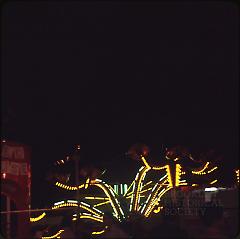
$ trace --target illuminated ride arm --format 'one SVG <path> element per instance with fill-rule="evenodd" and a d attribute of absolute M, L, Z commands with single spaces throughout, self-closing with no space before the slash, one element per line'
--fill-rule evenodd
<path fill-rule="evenodd" d="M 44 211 L 42 214 L 37 217 L 30 217 L 30 222 L 36 222 L 42 219 L 46 216 L 46 214 Z"/>
<path fill-rule="evenodd" d="M 67 201 L 62 201 L 54 203 L 54 206 L 52 208 L 53 210 L 65 207 L 78 207 L 78 204 L 77 200 L 65 200 Z M 83 209 L 96 216 L 103 216 L 104 213 L 101 211 L 84 202 L 80 202 L 79 205 L 80 209 Z"/>
<path fill-rule="evenodd" d="M 155 206 L 164 194 L 173 187 L 172 178 L 171 174 L 170 173 L 170 169 L 169 165 L 165 165 L 164 167 L 161 167 L 161 169 L 164 168 L 166 169 L 166 174 L 156 183 L 148 197 L 145 203 L 140 209 L 141 214 L 142 214 L 146 217 L 148 217 L 152 211 Z M 157 170 L 161 170 L 159 166 Z"/>
<path fill-rule="evenodd" d="M 99 179 L 94 179 L 96 180 L 91 180 L 90 185 L 96 186 L 102 189 L 109 200 L 114 212 L 114 214 L 119 221 L 123 221 L 121 220 L 125 218 L 125 217 L 124 213 L 118 200 L 112 187 L 101 180 Z"/>
<path fill-rule="evenodd" d="M 87 183 L 93 186 L 96 186 L 102 189 L 109 200 L 115 214 L 115 215 L 120 221 L 125 217 L 120 205 L 115 195 L 114 191 L 111 186 L 99 179 L 91 180 L 91 181 Z M 78 186 L 70 186 L 65 184 L 59 183 L 61 182 L 56 182 L 55 185 L 61 188 L 68 190 L 73 190 L 82 189 L 86 188 L 86 184 L 82 184 Z"/>
<path fill-rule="evenodd" d="M 201 169 L 194 171 L 193 169 L 192 174 L 202 175 L 207 173 L 208 165 L 209 167 L 210 162 L 207 162 Z"/>
<path fill-rule="evenodd" d="M 147 172 L 151 169 L 150 167 L 142 166 L 139 171 L 135 178 L 133 186 L 133 190 L 131 198 L 130 209 L 129 207 L 130 211 L 138 211 L 138 207 L 140 202 L 140 193 L 142 189 L 143 183 L 145 177 Z"/>
<path fill-rule="evenodd" d="M 140 209 L 139 205 L 140 203 L 140 194 L 143 193 L 143 186 L 144 188 L 143 182 L 147 172 L 151 169 L 156 170 L 160 170 L 165 168 L 165 166 L 161 167 L 151 167 L 147 161 L 144 156 L 141 155 L 140 157 L 144 165 L 139 170 L 139 171 L 136 176 L 133 184 L 133 188 L 129 210 L 132 211 L 139 211 Z"/>
<path fill-rule="evenodd" d="M 217 168 L 219 167 L 215 166 L 211 168 L 209 168 L 210 162 L 207 162 L 203 167 L 203 168 L 197 171 L 192 171 L 192 174 L 197 175 L 202 175 L 200 176 L 214 173 L 219 169 Z M 213 180 L 213 179 L 207 184 L 212 185 L 218 182 L 218 180 L 216 179 Z M 198 186 L 198 184 L 194 184 L 196 183 L 192 184 L 192 186 Z"/>

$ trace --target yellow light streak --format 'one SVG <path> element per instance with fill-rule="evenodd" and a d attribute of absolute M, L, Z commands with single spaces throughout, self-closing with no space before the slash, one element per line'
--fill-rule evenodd
<path fill-rule="evenodd" d="M 131 199 L 129 209 L 129 211 L 132 211 L 133 197 L 134 197 L 132 192 Z M 135 184 L 136 184 L 134 180 L 133 189 L 133 193 L 135 190 Z"/>
<path fill-rule="evenodd" d="M 209 164 L 209 162 L 207 162 L 201 170 L 196 171 L 192 171 L 193 174 L 200 174 L 204 172 L 205 170 L 205 168 L 206 170 Z"/>
<path fill-rule="evenodd" d="M 219 180 L 215 180 L 209 183 L 211 184 L 211 185 L 217 182 Z"/>
<path fill-rule="evenodd" d="M 147 189 L 146 189 L 142 191 L 138 192 L 141 194 L 152 189 L 153 188 L 149 188 Z"/>
<path fill-rule="evenodd" d="M 152 183 L 154 181 L 151 181 L 147 182 L 147 183 L 143 185 L 143 189 L 144 188 L 148 185 Z"/>
<path fill-rule="evenodd" d="M 158 192 L 161 189 L 162 185 L 160 183 L 159 181 L 154 187 L 152 190 L 152 194 L 151 192 L 141 212 L 142 213 L 144 214 L 151 208 L 152 203 L 153 205 L 154 199 L 155 199 Z M 144 211 L 143 209 L 145 209 L 145 212 L 145 213 L 143 213 Z M 167 181 L 166 179 L 165 181 Z"/>
<path fill-rule="evenodd" d="M 148 204 L 149 201 L 152 195 L 151 193 L 150 193 L 146 201 L 142 207 L 141 209 L 141 206 L 139 210 L 141 210 L 141 214 L 143 214 L 144 210 Z M 157 186 L 157 184 L 153 187 L 152 192 L 153 192 Z"/>
<path fill-rule="evenodd" d="M 213 168 L 206 173 L 210 173 L 217 169 L 218 167 L 217 166 Z"/>
<path fill-rule="evenodd" d="M 145 195 L 141 195 L 138 197 L 142 197 L 140 198 L 145 197 Z M 130 197 L 132 196 L 128 196 L 128 197 L 125 198 L 127 199 L 132 198 Z"/>
<path fill-rule="evenodd" d="M 157 167 L 152 167 L 152 169 L 157 170 L 159 170 L 167 168 L 167 165 L 163 166 Z"/>
<path fill-rule="evenodd" d="M 168 191 L 171 189 L 172 189 L 172 187 L 168 187 L 166 190 L 164 187 L 164 191 L 163 189 L 159 194 L 157 198 L 155 198 L 154 203 L 153 201 L 150 205 L 150 207 L 147 211 L 146 209 L 145 216 L 145 217 L 149 217 L 149 216 L 151 213 L 153 209 L 157 204 L 158 206 L 158 201 L 160 201 L 162 196 Z"/>
<path fill-rule="evenodd" d="M 168 164 L 166 168 L 167 174 L 169 185 L 171 188 L 173 185 L 172 180 L 172 176 L 170 171 L 170 167 Z"/>
<path fill-rule="evenodd" d="M 192 186 L 198 186 L 198 184 L 192 184 Z"/>
<path fill-rule="evenodd" d="M 42 237 L 42 239 L 49 239 L 56 238 L 60 238 L 59 235 L 65 230 L 62 229 L 60 230 L 55 234 L 51 236 Z"/>
<path fill-rule="evenodd" d="M 33 218 L 34 217 L 30 217 L 30 222 L 36 222 L 40 220 L 46 216 L 46 214 L 44 211 L 42 214 L 37 217 Z"/>
<path fill-rule="evenodd" d="M 129 191 L 132 187 L 134 183 L 134 181 L 132 181 L 132 182 L 128 188 L 125 194 L 123 195 L 126 196 L 127 195 Z"/>
<path fill-rule="evenodd" d="M 79 205 L 76 203 L 63 203 L 52 207 L 52 209 L 57 209 L 63 207 L 76 207 Z"/>
<path fill-rule="evenodd" d="M 71 186 L 63 184 L 59 182 L 56 182 L 55 185 L 61 188 L 72 191 L 79 189 L 84 188 L 84 184 L 79 185 L 78 187 L 76 186 Z"/>
<path fill-rule="evenodd" d="M 87 189 L 89 185 L 90 179 L 88 177 L 85 184 L 85 189 Z"/>
<path fill-rule="evenodd" d="M 105 187 L 99 184 L 96 184 L 96 186 L 100 187 L 108 197 L 111 205 L 113 209 L 115 214 L 116 214 L 117 217 L 119 217 L 119 213 L 115 204 L 116 204 L 118 203 L 114 202 L 110 195 L 110 194 Z"/>
<path fill-rule="evenodd" d="M 163 186 L 166 181 L 168 181 L 168 179 L 166 179 L 162 184 L 161 181 L 168 176 L 167 174 L 161 178 L 158 182 L 159 183 L 156 183 L 152 189 L 152 190 L 147 199 L 145 203 L 141 209 L 141 206 L 139 210 L 141 210 L 141 214 L 144 214 L 143 212 L 145 211 L 143 210 L 148 210 L 149 206 L 150 205 L 152 200 L 150 202 L 150 199 L 155 197 L 158 191 L 160 190 L 161 186 Z M 158 184 L 159 186 L 157 189 Z M 166 185 L 169 186 L 169 184 Z"/>
<path fill-rule="evenodd" d="M 107 202 L 98 203 L 100 204 L 95 204 L 94 207 L 96 207 L 106 204 L 110 203 L 110 201 L 105 201 Z"/>
<path fill-rule="evenodd" d="M 85 197 L 85 199 L 89 199 L 98 200 L 108 200 L 108 198 L 102 197 L 94 197 L 88 196 L 90 197 Z"/>
<path fill-rule="evenodd" d="M 149 213 L 150 215 L 151 209 L 152 209 L 154 208 L 157 203 L 158 205 L 158 199 L 155 198 L 157 198 L 156 196 L 161 187 L 160 185 L 159 187 L 154 194 L 149 204 L 145 213 L 145 215 L 146 217 Z M 160 192 L 164 192 L 166 190 L 164 189 Z"/>
<path fill-rule="evenodd" d="M 145 166 L 150 169 L 151 168 L 147 161 L 146 161 L 145 157 L 141 156 L 141 158 Z"/>
<path fill-rule="evenodd" d="M 81 215 L 80 218 L 89 219 L 91 219 L 99 222 L 103 222 L 103 219 L 96 218 L 91 216 Z"/>
<path fill-rule="evenodd" d="M 239 169 L 235 171 L 237 179 L 238 184 L 239 182 Z"/>
<path fill-rule="evenodd" d="M 80 205 L 79 207 L 80 207 L 94 214 L 95 215 L 99 216 L 104 213 L 101 212 L 101 214 L 92 209 L 85 206 Z"/>
<path fill-rule="evenodd" d="M 181 170 L 181 165 L 180 164 L 176 164 L 176 169 L 175 182 L 175 186 L 179 186 L 180 184 Z"/>
<path fill-rule="evenodd" d="M 144 214 L 146 218 L 147 217 L 148 217 L 154 208 L 155 206 L 159 204 L 158 202 L 160 201 L 162 196 L 168 191 L 173 188 L 169 186 L 166 188 L 162 188 L 164 189 L 160 191 L 162 192 L 158 193 L 158 191 L 161 189 L 161 185 L 159 185 L 158 189 L 157 189 L 152 198 Z M 157 196 L 157 192 L 158 194 Z"/>
<path fill-rule="evenodd" d="M 112 207 L 114 211 L 114 212 L 119 219 L 119 215 L 120 216 L 118 211 L 117 208 L 117 206 L 119 210 L 122 215 L 124 216 L 122 210 L 120 210 L 120 206 L 117 202 L 117 200 L 115 196 L 113 194 L 112 197 L 113 195 L 113 199 L 112 199 L 110 195 L 110 190 L 108 189 L 107 188 L 103 183 L 103 185 L 99 183 L 95 183 L 94 179 L 91 183 L 91 184 L 96 186 L 102 189 L 106 195 L 108 197 Z M 114 199 L 115 200 L 114 201 L 112 200 Z M 108 191 L 109 190 L 109 193 Z"/>
<path fill-rule="evenodd" d="M 97 235 L 102 234 L 106 231 L 104 230 L 103 230 L 96 232 L 92 232 L 92 234 L 96 234 Z"/>
<path fill-rule="evenodd" d="M 93 215 L 88 214 L 84 214 L 84 213 L 78 217 L 81 219 L 83 218 L 84 219 L 89 219 L 94 220 L 99 222 L 103 222 L 103 217 L 97 217 Z M 78 219 L 75 217 L 71 220 L 75 221 Z M 76 214 L 75 215 L 76 217 Z"/>
<path fill-rule="evenodd" d="M 156 209 L 152 211 L 157 214 L 158 213 L 162 210 L 160 209 L 163 209 L 163 206 L 160 206 Z"/>
<path fill-rule="evenodd" d="M 57 205 L 52 207 L 52 209 L 57 209 L 63 207 L 78 207 L 78 204 L 76 203 L 62 203 L 64 204 Z M 83 205 L 82 206 L 80 202 L 79 207 L 88 211 L 98 216 L 102 215 L 97 212 L 95 210 Z"/>
<path fill-rule="evenodd" d="M 136 190 L 133 195 L 134 197 L 135 195 L 133 202 L 133 210 L 136 211 L 137 211 L 139 202 L 139 193 L 141 190 L 142 186 L 142 182 L 148 170 L 149 172 L 150 168 L 148 167 L 144 167 L 146 168 L 143 168 L 142 172 L 138 172 L 140 173 L 140 177 L 139 178 L 136 182 L 137 186 L 136 187 L 135 186 Z"/>
<path fill-rule="evenodd" d="M 89 216 L 100 219 L 103 219 L 103 216 L 91 215 L 93 214 L 85 213 L 80 214 L 82 215 Z M 75 213 L 75 215 L 76 215 L 76 214 Z"/>
<path fill-rule="evenodd" d="M 135 192 L 133 192 L 133 191 L 129 193 L 125 196 L 129 196 L 133 194 Z"/>

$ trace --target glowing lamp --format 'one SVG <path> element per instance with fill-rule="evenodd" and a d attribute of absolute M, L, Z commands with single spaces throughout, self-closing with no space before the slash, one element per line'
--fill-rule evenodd
<path fill-rule="evenodd" d="M 203 191 L 207 192 L 211 192 L 219 190 L 215 187 L 211 187 L 209 188 L 204 188 L 206 189 Z"/>

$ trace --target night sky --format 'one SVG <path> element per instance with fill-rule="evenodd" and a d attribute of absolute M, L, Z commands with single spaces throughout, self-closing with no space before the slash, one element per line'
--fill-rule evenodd
<path fill-rule="evenodd" d="M 223 164 L 227 167 L 237 165 L 238 157 L 238 95 L 239 91 L 238 52 L 238 7 L 228 2 L 204 3 L 186 3 L 110 2 L 39 2 L 9 2 L 2 7 L 1 18 L 1 62 L 2 132 L 4 138 L 32 146 L 33 185 L 39 185 L 37 189 L 44 193 L 43 183 L 47 169 L 56 161 L 68 155 L 76 144 L 81 143 L 81 157 L 92 162 L 110 161 L 114 163 L 121 162 L 123 155 L 133 143 L 142 142 L 156 149 L 178 144 L 184 145 L 194 150 L 205 150 L 211 147 L 225 155 Z M 33 199 L 38 194 L 33 189 Z M 120 173 L 126 170 L 122 166 Z"/>

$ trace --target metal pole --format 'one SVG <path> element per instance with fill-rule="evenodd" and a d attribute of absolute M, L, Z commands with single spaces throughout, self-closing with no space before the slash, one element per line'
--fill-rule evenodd
<path fill-rule="evenodd" d="M 6 197 L 7 201 L 6 204 L 8 213 L 7 214 L 6 227 L 6 231 L 7 239 L 10 239 L 11 237 L 11 214 L 9 212 L 11 209 L 11 202 L 9 197 L 7 195 L 7 199 Z"/>
<path fill-rule="evenodd" d="M 78 204 L 76 212 L 77 216 L 75 231 L 75 238 L 78 238 L 78 233 L 80 210 L 79 211 L 80 207 L 79 208 L 80 204 L 80 198 L 79 187 L 78 187 L 80 183 L 79 182 L 79 167 L 80 151 L 80 144 L 79 146 L 78 144 L 77 149 L 74 154 L 75 160 L 75 180 L 77 188 L 76 194 L 77 204 Z"/>

